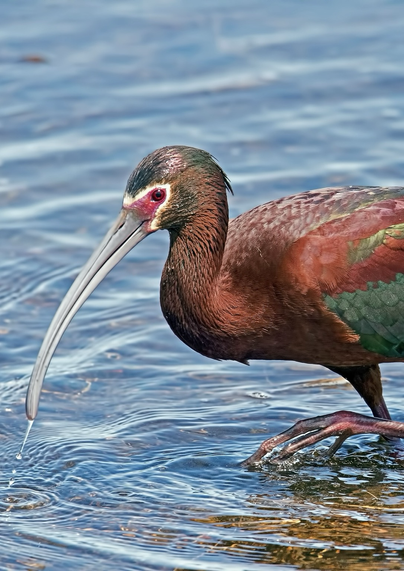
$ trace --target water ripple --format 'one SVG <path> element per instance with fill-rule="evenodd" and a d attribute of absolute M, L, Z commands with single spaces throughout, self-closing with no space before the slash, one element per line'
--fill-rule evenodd
<path fill-rule="evenodd" d="M 169 330 L 158 307 L 159 278 L 168 246 L 168 236 L 157 232 L 119 264 L 77 315 L 63 338 L 46 378 L 39 412 L 20 462 L 15 459 L 25 430 L 24 397 L 32 365 L 51 317 L 77 272 L 119 212 L 127 178 L 140 157 L 165 144 L 189 144 L 212 151 L 230 176 L 235 192 L 229 203 L 232 217 L 261 202 L 309 188 L 355 184 L 401 184 L 404 178 L 403 13 L 399 3 L 387 0 L 329 3 L 243 1 L 192 3 L 176 0 L 91 2 L 87 11 L 81 4 L 36 1 L 2 4 L 0 66 L 2 82 L 0 173 L 0 354 L 1 362 L 0 435 L 3 465 L 0 483 L 0 559 L 3 567 L 9 569 L 148 570 L 180 570 L 311 569 L 388 570 L 403 567 L 403 463 L 380 438 L 364 435 L 349 439 L 331 461 L 323 456 L 328 441 L 277 466 L 267 460 L 249 470 L 239 465 L 264 439 L 287 428 L 298 419 L 346 408 L 366 413 L 366 406 L 349 385 L 320 367 L 284 362 L 241 364 L 210 361 L 186 348 Z M 385 366 L 385 396 L 394 418 L 402 418 L 402 365 Z"/>

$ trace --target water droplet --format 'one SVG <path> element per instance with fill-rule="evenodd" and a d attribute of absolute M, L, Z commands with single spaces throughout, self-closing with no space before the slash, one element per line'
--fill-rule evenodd
<path fill-rule="evenodd" d="M 28 420 L 28 424 L 26 432 L 20 449 L 15 458 L 19 460 L 22 459 L 22 455 L 23 449 L 27 440 L 29 434 L 33 424 L 33 420 Z"/>

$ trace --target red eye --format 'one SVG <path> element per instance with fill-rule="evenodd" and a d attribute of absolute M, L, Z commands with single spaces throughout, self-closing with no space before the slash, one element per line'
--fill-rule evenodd
<path fill-rule="evenodd" d="M 151 199 L 154 201 L 158 202 L 164 199 L 165 197 L 165 189 L 161 188 L 158 188 L 154 189 L 151 195 Z"/>

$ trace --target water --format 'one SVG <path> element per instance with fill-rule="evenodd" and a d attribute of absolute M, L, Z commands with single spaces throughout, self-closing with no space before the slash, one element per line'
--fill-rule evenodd
<path fill-rule="evenodd" d="M 345 408 L 367 413 L 366 406 L 348 385 L 321 368 L 286 362 L 240 364 L 212 362 L 186 348 L 168 329 L 158 307 L 159 277 L 168 247 L 168 235 L 159 232 L 143 242 L 108 277 L 81 310 L 66 333 L 49 370 L 38 414 L 20 462 L 15 459 L 26 428 L 24 401 L 28 378 L 43 336 L 57 306 L 77 272 L 118 214 L 126 179 L 137 162 L 149 151 L 167 144 L 194 145 L 212 151 L 231 178 L 236 195 L 231 200 L 231 215 L 278 196 L 322 186 L 353 184 L 404 184 L 404 14 L 401 2 L 388 0 L 327 3 L 312 0 L 188 2 L 181 0 L 69 2 L 31 0 L 1 5 L 0 48 L 0 245 L 0 330 L 1 346 L 0 433 L 2 449 L 0 562 L 3 569 L 233 570 L 262 569 L 390 570 L 404 568 L 404 513 L 403 466 L 379 438 L 365 435 L 348 440 L 333 460 L 323 460 L 323 443 L 281 466 L 245 469 L 239 465 L 265 438 L 286 428 L 298 419 Z M 401 365 L 384 367 L 386 399 L 395 418 L 404 421 Z"/>
<path fill-rule="evenodd" d="M 16 457 L 17 461 L 22 459 L 23 451 L 32 427 L 34 421 L 32 420 L 28 420 L 26 431 L 21 445 L 19 450 L 17 454 L 16 453 Z"/>

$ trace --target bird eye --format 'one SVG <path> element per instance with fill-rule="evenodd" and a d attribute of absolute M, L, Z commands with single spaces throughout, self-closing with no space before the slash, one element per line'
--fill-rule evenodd
<path fill-rule="evenodd" d="M 165 190 L 161 188 L 158 188 L 154 189 L 151 195 L 151 198 L 152 200 L 157 202 L 163 200 L 165 196 Z"/>

